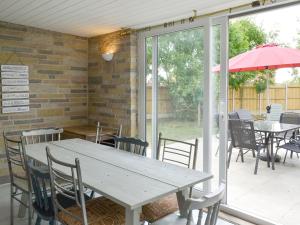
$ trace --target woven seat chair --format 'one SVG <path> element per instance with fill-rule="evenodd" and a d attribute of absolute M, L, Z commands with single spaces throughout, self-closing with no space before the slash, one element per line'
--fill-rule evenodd
<path fill-rule="evenodd" d="M 195 143 L 191 143 L 162 137 L 162 133 L 159 133 L 159 137 L 157 151 L 157 159 L 165 162 L 170 163 L 192 169 L 196 169 L 196 165 L 198 145 L 198 139 L 195 139 Z M 178 204 L 176 194 L 172 194 L 158 200 L 148 204 L 142 207 L 142 210 L 145 221 L 152 223 L 159 220 L 164 217 L 177 211 L 178 209 Z M 162 151 L 160 150 L 162 146 Z M 180 146 L 178 147 L 174 145 Z"/>
<path fill-rule="evenodd" d="M 149 145 L 148 142 L 135 138 L 129 137 L 115 137 L 116 148 L 122 150 L 140 155 L 145 156 L 146 156 L 146 149 L 148 146 Z"/>
<path fill-rule="evenodd" d="M 198 199 L 191 198 L 186 200 L 186 205 L 189 212 L 188 214 L 187 225 L 195 224 L 193 222 L 193 216 L 192 211 L 194 210 L 198 210 L 199 212 L 198 216 L 197 225 L 201 225 L 202 223 L 203 209 L 207 208 L 207 215 L 205 221 L 205 225 L 216 225 L 220 208 L 220 205 L 225 193 L 225 184 L 222 183 L 217 191 L 214 192 L 206 195 Z"/>
<path fill-rule="evenodd" d="M 32 208 L 31 201 L 32 195 L 30 190 L 30 186 L 28 172 L 24 157 L 23 147 L 22 142 L 19 137 L 15 138 L 6 136 L 8 135 L 4 131 L 3 134 L 6 154 L 8 165 L 10 180 L 10 224 L 13 225 L 14 223 L 14 200 L 19 202 L 21 207 L 22 206 L 28 209 L 28 224 L 31 225 L 32 215 Z M 22 196 L 22 200 L 18 199 L 21 194 Z"/>
<path fill-rule="evenodd" d="M 235 148 L 239 148 L 240 150 L 240 154 L 243 162 L 243 149 L 248 149 L 249 151 L 253 151 L 257 152 L 256 157 L 256 162 L 254 172 L 254 174 L 257 174 L 259 160 L 260 158 L 260 153 L 261 149 L 267 148 L 267 145 L 259 140 L 256 139 L 254 128 L 253 121 L 241 120 L 229 120 L 229 128 L 231 133 L 232 145 Z M 268 149 L 267 152 L 268 154 Z"/>
<path fill-rule="evenodd" d="M 125 225 L 125 208 L 103 197 L 95 198 L 91 200 L 85 201 L 84 197 L 82 179 L 81 174 L 80 163 L 78 158 L 75 159 L 75 163 L 73 164 L 60 161 L 52 156 L 48 147 L 46 149 L 51 181 L 52 201 L 54 210 L 55 220 L 65 225 Z M 61 205 L 58 199 L 59 193 L 70 199 L 76 201 L 76 205 L 71 207 L 65 207 Z M 59 168 L 65 168 L 71 171 L 69 175 L 63 173 L 56 169 L 58 165 Z M 65 185 L 61 186 L 57 180 L 62 179 L 72 188 L 65 189 Z"/>
<path fill-rule="evenodd" d="M 117 137 L 121 137 L 122 133 L 122 124 L 118 127 L 113 127 L 103 126 L 99 123 L 101 122 L 97 122 L 96 135 L 95 143 L 99 143 L 100 144 L 109 146 L 114 147 L 116 146 L 115 139 L 113 138 Z"/>

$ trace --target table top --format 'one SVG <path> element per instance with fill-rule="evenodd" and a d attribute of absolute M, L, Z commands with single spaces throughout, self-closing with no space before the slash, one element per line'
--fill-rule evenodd
<path fill-rule="evenodd" d="M 299 129 L 300 127 L 300 125 L 280 123 L 276 121 L 258 120 L 260 121 L 254 121 L 254 130 L 263 132 L 272 133 L 278 133 L 285 132 L 291 130 Z"/>
<path fill-rule="evenodd" d="M 166 163 L 124 151 L 115 149 L 111 147 L 97 144 L 80 139 L 70 139 L 66 140 L 29 145 L 26 146 L 26 152 L 28 156 L 46 164 L 47 162 L 45 147 L 49 146 L 50 150 L 54 157 L 66 162 L 74 163 L 75 158 L 79 158 L 81 166 L 83 184 L 110 199 L 130 209 L 134 209 L 160 198 L 166 195 L 180 191 L 199 183 L 212 178 L 212 175 L 197 171 Z M 69 171 L 62 168 L 56 168 L 67 174 Z"/>

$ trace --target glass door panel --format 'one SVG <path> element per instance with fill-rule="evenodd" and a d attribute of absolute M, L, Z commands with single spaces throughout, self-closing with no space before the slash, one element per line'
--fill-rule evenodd
<path fill-rule="evenodd" d="M 157 88 L 158 126 L 158 133 L 161 132 L 164 136 L 172 139 L 194 143 L 197 137 L 199 140 L 199 155 L 201 155 L 202 149 L 203 117 L 203 79 L 204 75 L 203 70 L 204 61 L 203 48 L 203 35 L 204 31 L 202 27 L 165 34 L 158 36 L 158 84 Z M 201 161 L 198 160 L 197 168 L 202 168 Z"/>

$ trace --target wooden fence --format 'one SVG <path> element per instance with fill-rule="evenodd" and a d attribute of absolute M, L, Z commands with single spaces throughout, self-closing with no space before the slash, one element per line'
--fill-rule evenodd
<path fill-rule="evenodd" d="M 242 108 L 246 109 L 250 111 L 254 114 L 258 114 L 266 112 L 266 107 L 268 104 L 277 103 L 282 104 L 283 110 L 290 111 L 300 111 L 300 85 L 272 85 L 269 89 L 269 94 L 267 91 L 259 95 L 253 86 L 243 86 L 240 90 L 236 91 L 229 89 L 228 96 L 228 112 L 233 111 Z M 172 102 L 167 87 L 160 87 L 158 95 L 158 110 L 160 118 L 164 118 L 172 116 L 173 112 Z M 151 119 L 152 105 L 152 94 L 151 96 L 152 88 L 147 86 L 147 117 Z M 270 99 L 268 101 L 268 94 Z"/>
<path fill-rule="evenodd" d="M 250 110 L 254 114 L 260 114 L 266 112 L 266 106 L 270 104 L 277 103 L 283 105 L 283 110 L 288 111 L 296 111 L 300 110 L 300 85 L 273 85 L 269 87 L 269 91 L 266 90 L 264 93 L 258 94 L 253 86 L 243 86 L 240 90 L 236 91 L 230 89 L 228 95 L 228 111 L 233 111 L 242 108 Z"/>

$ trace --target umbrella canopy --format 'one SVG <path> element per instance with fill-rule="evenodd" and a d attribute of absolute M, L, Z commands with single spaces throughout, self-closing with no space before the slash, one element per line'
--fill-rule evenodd
<path fill-rule="evenodd" d="M 229 72 L 237 72 L 250 71 L 272 69 L 284 68 L 295 67 L 300 67 L 300 49 L 287 48 L 281 47 L 276 44 L 267 44 L 258 46 L 254 49 L 238 55 L 234 57 L 229 60 Z M 213 68 L 213 72 L 220 72 L 220 65 Z"/>

